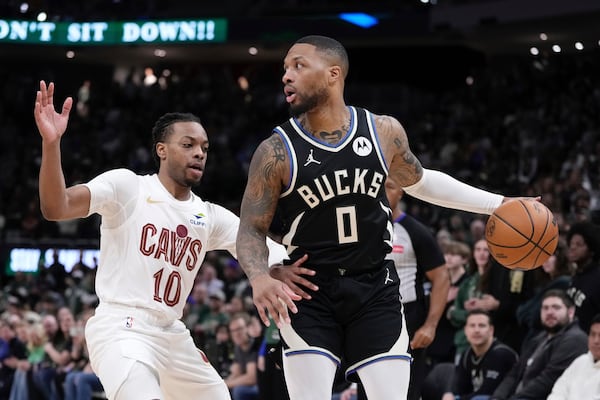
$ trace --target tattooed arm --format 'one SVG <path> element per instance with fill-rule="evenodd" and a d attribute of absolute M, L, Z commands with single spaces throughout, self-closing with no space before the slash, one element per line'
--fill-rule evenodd
<path fill-rule="evenodd" d="M 278 135 L 273 135 L 268 139 L 262 142 L 256 150 L 252 158 L 249 171 L 247 184 L 242 201 L 240 216 L 240 225 L 237 237 L 236 250 L 239 262 L 247 276 L 253 288 L 253 299 L 262 320 L 268 327 L 270 314 L 278 325 L 285 322 L 289 323 L 288 307 L 293 312 L 297 311 L 294 300 L 300 300 L 300 296 L 296 295 L 286 284 L 269 276 L 268 253 L 265 240 L 274 215 L 282 188 L 289 174 L 289 168 L 283 143 Z"/>
<path fill-rule="evenodd" d="M 478 213 L 490 214 L 502 203 L 509 200 L 501 195 L 485 191 L 461 182 L 450 176 L 439 171 L 424 169 L 415 155 L 411 152 L 406 133 L 401 125 L 395 118 L 388 116 L 375 116 L 375 125 L 381 141 L 386 160 L 389 160 L 389 178 L 395 180 L 409 195 L 439 206 Z M 530 199 L 539 201 L 539 197 Z"/>
<path fill-rule="evenodd" d="M 385 159 L 388 161 L 389 175 L 396 183 L 402 187 L 413 185 L 421 179 L 423 175 L 423 168 L 420 162 L 410 149 L 406 132 L 398 120 L 389 116 L 375 115 L 375 126 L 383 148 Z"/>

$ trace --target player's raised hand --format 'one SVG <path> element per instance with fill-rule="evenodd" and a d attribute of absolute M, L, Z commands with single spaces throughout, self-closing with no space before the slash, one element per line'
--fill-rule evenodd
<path fill-rule="evenodd" d="M 72 97 L 67 97 L 63 103 L 61 113 L 55 111 L 53 100 L 54 92 L 54 83 L 51 81 L 47 87 L 45 81 L 40 81 L 40 88 L 36 95 L 34 114 L 35 121 L 38 129 L 44 141 L 51 143 L 59 139 L 65 132 L 67 125 L 70 111 L 72 107 L 73 101 Z"/>
<path fill-rule="evenodd" d="M 278 328 L 282 328 L 283 324 L 291 322 L 288 311 L 288 309 L 295 313 L 298 311 L 294 301 L 302 300 L 300 296 L 296 294 L 284 283 L 271 277 L 267 273 L 255 276 L 250 282 L 252 286 L 253 300 L 261 319 L 266 326 L 270 326 L 269 314 L 275 322 Z"/>

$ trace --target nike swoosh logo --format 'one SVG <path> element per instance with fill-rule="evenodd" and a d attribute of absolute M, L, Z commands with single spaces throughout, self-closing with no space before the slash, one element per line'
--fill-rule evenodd
<path fill-rule="evenodd" d="M 152 196 L 148 196 L 146 199 L 147 203 L 152 204 L 154 204 L 163 203 L 164 201 L 155 200 L 150 197 Z"/>

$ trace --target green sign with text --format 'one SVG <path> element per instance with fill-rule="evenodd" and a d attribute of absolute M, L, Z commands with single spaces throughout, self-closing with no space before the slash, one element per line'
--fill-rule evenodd
<path fill-rule="evenodd" d="M 99 45 L 181 43 L 214 42 L 225 42 L 227 35 L 227 19 L 139 21 L 119 22 L 47 22 L 6 20 L 0 19 L 0 42 L 39 44 L 60 45 Z"/>

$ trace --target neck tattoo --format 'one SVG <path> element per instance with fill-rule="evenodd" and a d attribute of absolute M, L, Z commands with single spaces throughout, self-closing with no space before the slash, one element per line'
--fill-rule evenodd
<path fill-rule="evenodd" d="M 308 122 L 305 116 L 299 117 L 299 121 L 304 128 L 314 137 L 326 142 L 330 144 L 335 144 L 341 141 L 345 134 L 345 132 L 349 132 L 350 120 L 350 116 L 345 123 L 343 123 L 340 129 L 337 129 L 331 132 L 323 131 L 317 132 L 316 130 L 310 129 L 307 122 Z"/>
<path fill-rule="evenodd" d="M 327 132 L 323 131 L 316 134 L 315 137 L 320 138 L 320 139 L 329 143 L 336 143 L 340 141 L 343 136 L 343 134 L 341 130 L 336 130 L 332 132 Z"/>

